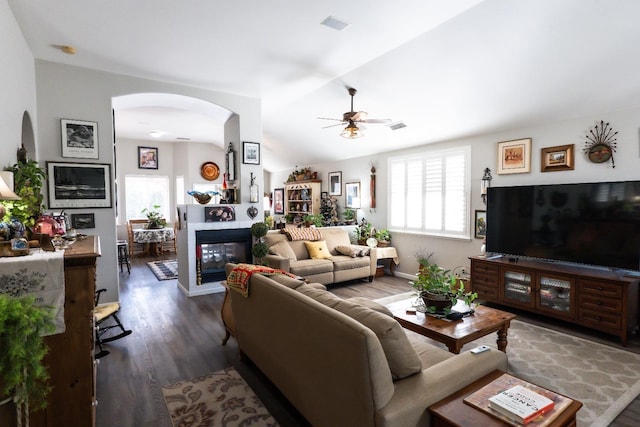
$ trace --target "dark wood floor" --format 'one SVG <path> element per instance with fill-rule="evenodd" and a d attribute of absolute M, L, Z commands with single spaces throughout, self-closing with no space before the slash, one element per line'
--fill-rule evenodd
<path fill-rule="evenodd" d="M 162 395 L 161 386 L 207 374 L 233 365 L 262 399 L 274 417 L 285 427 L 306 425 L 304 421 L 253 367 L 238 358 L 236 342 L 232 337 L 224 347 L 220 344 L 225 332 L 219 315 L 224 294 L 214 294 L 188 298 L 177 288 L 176 280 L 158 281 L 145 263 L 150 259 L 134 258 L 131 274 L 121 273 L 121 319 L 134 334 L 107 345 L 111 353 L 100 359 L 97 381 L 97 427 L 172 427 Z M 361 296 L 375 299 L 411 290 L 406 279 L 385 276 L 376 279 L 373 283 L 357 282 L 330 288 L 334 293 L 342 297 Z M 637 398 L 614 422 L 613 427 L 640 426 L 640 399 Z M 566 325 L 552 324 L 519 312 L 519 318 L 581 335 L 589 332 Z M 640 338 L 632 337 L 629 349 L 640 353 Z M 616 341 L 605 336 L 590 335 L 594 339 L 616 346 Z"/>

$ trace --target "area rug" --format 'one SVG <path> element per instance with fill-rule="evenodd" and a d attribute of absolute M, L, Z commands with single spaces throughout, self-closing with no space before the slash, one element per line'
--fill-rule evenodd
<path fill-rule="evenodd" d="M 520 321 L 513 320 L 508 333 L 508 373 L 554 391 L 579 400 L 584 405 L 577 414 L 578 425 L 597 427 L 609 425 L 640 393 L 640 354 L 630 352 Z M 480 345 L 488 345 L 497 351 L 496 334 L 493 333 L 464 346 L 462 352 Z M 412 292 L 402 296 L 395 296 L 376 300 L 384 304 L 411 297 Z M 444 345 L 423 337 L 436 345 L 446 349 Z"/>
<path fill-rule="evenodd" d="M 178 269 L 177 260 L 164 260 L 149 262 L 146 263 L 152 271 L 159 280 L 165 280 L 176 279 L 178 276 Z"/>
<path fill-rule="evenodd" d="M 277 422 L 268 412 L 260 400 L 232 366 L 223 370 L 204 376 L 166 386 L 162 390 L 170 415 L 174 427 L 255 426 L 278 426 Z"/>

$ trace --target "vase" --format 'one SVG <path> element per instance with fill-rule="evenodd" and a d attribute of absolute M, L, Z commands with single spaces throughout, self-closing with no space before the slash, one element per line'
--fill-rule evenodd
<path fill-rule="evenodd" d="M 421 293 L 421 297 L 424 303 L 427 308 L 435 307 L 435 313 L 442 313 L 451 308 L 452 306 L 451 295 L 436 294 L 428 291 Z"/>
<path fill-rule="evenodd" d="M 155 223 L 148 223 L 146 228 L 149 229 L 160 229 L 163 227 L 159 224 Z"/>

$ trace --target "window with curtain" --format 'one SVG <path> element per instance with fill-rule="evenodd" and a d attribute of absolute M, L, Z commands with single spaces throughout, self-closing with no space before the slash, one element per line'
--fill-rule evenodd
<path fill-rule="evenodd" d="M 170 206 L 169 177 L 165 176 L 137 175 L 139 176 L 127 175 L 125 178 L 126 220 L 133 219 L 138 219 L 147 217 L 142 212 L 143 209 L 153 209 L 153 205 L 160 205 L 159 211 L 168 222 L 170 218 Z"/>
<path fill-rule="evenodd" d="M 390 158 L 389 163 L 389 221 L 391 230 L 455 238 L 470 238 L 469 197 L 470 146 Z"/>

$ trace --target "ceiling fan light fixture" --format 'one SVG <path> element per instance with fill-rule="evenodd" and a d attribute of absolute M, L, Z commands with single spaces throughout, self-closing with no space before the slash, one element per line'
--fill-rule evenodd
<path fill-rule="evenodd" d="M 355 139 L 364 136 L 364 134 L 357 126 L 353 121 L 349 121 L 349 123 L 345 129 L 344 129 L 340 135 L 341 137 L 349 139 Z"/>

